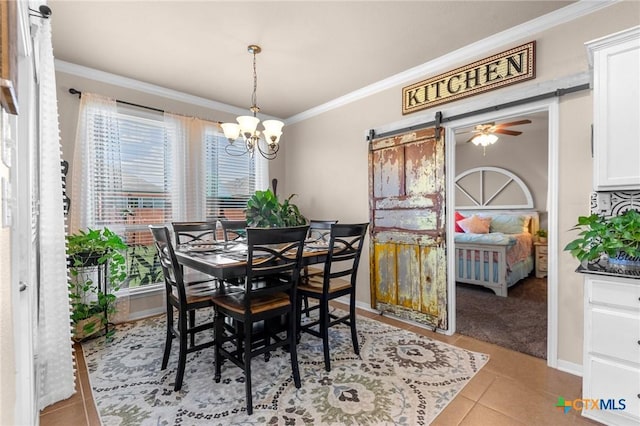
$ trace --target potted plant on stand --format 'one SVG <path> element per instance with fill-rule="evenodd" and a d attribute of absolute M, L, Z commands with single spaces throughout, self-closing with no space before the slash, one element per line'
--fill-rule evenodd
<path fill-rule="evenodd" d="M 113 330 L 108 330 L 109 316 L 115 313 L 116 292 L 127 277 L 124 253 L 127 247 L 120 237 L 108 228 L 100 230 L 79 231 L 66 237 L 71 305 L 71 318 L 74 328 L 73 334 L 74 340 L 79 341 L 95 334 L 104 329 L 108 337 L 113 334 Z"/>
<path fill-rule="evenodd" d="M 620 266 L 640 269 L 640 213 L 635 210 L 628 210 L 622 214 L 610 217 L 605 217 L 594 214 L 587 216 L 580 216 L 574 229 L 580 230 L 578 237 L 565 246 L 565 250 L 570 251 L 573 256 L 582 262 L 584 266 L 604 260 L 608 265 L 604 267 Z"/>

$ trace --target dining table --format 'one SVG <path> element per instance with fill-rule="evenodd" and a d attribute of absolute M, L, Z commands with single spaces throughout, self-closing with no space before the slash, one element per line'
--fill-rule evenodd
<path fill-rule="evenodd" d="M 246 240 L 236 240 L 232 241 L 213 241 L 208 243 L 188 244 L 179 245 L 175 250 L 177 261 L 182 265 L 222 280 L 227 280 L 244 277 L 246 273 L 247 259 L 247 247 Z M 324 263 L 328 255 L 328 245 L 324 240 L 305 240 L 302 257 L 303 266 Z"/>

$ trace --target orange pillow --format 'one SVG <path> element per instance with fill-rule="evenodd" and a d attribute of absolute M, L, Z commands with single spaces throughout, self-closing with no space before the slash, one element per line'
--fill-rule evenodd
<path fill-rule="evenodd" d="M 490 217 L 483 218 L 473 215 L 471 217 L 461 220 L 458 222 L 460 226 L 464 231 L 466 233 L 486 234 L 490 232 L 489 231 L 491 221 Z"/>
<path fill-rule="evenodd" d="M 463 215 L 456 211 L 455 214 L 455 232 L 458 232 L 463 233 L 464 231 L 457 222 L 466 218 Z"/>

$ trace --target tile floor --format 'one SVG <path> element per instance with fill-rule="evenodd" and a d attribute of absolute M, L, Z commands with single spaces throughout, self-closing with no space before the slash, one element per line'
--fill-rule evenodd
<path fill-rule="evenodd" d="M 510 350 L 461 335 L 446 336 L 428 331 L 416 326 L 409 325 L 394 319 L 359 310 L 359 315 L 377 319 L 383 322 L 413 331 L 456 346 L 489 354 L 490 360 L 463 389 L 460 393 L 443 411 L 434 421 L 432 425 L 544 425 L 593 424 L 597 423 L 584 418 L 574 411 L 565 414 L 555 406 L 559 395 L 569 400 L 581 397 L 581 378 L 547 367 L 544 360 Z M 40 418 L 40 426 L 88 426 L 101 425 L 93 400 L 86 368 L 80 346 L 76 345 L 78 368 L 77 392 L 74 396 L 51 406 L 42 411 Z"/>

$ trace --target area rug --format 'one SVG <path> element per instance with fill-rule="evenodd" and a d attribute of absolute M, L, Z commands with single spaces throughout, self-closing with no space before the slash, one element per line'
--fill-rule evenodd
<path fill-rule="evenodd" d="M 461 284 L 456 285 L 456 332 L 468 336 L 540 358 L 546 359 L 547 339 L 547 316 L 546 279 L 527 278 L 509 289 L 509 297 L 498 297 L 491 290 L 476 286 Z"/>
<path fill-rule="evenodd" d="M 246 415 L 243 371 L 228 361 L 223 364 L 221 383 L 214 383 L 214 349 L 210 348 L 188 355 L 182 391 L 173 391 L 177 360 L 177 342 L 174 343 L 168 369 L 161 371 L 165 326 L 165 317 L 156 317 L 118 326 L 114 337 L 109 341 L 99 338 L 82 344 L 96 405 L 104 425 L 263 425 L 267 424 L 400 425 L 428 425 L 460 391 L 488 360 L 488 356 L 459 348 L 369 319 L 358 317 L 358 332 L 361 349 L 361 357 L 354 355 L 348 326 L 337 326 L 330 329 L 332 372 L 325 372 L 321 340 L 303 333 L 298 349 L 302 388 L 296 389 L 293 383 L 288 352 L 275 351 L 267 363 L 262 356 L 253 360 L 252 371 L 254 414 Z"/>

